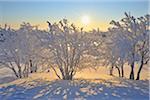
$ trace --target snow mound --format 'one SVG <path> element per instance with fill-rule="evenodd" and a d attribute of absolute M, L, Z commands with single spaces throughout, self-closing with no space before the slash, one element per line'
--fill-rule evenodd
<path fill-rule="evenodd" d="M 61 99 L 67 100 L 65 99 L 72 100 L 99 100 L 126 100 L 124 99 L 133 100 L 148 100 L 149 98 L 149 91 L 148 87 L 149 85 L 149 81 L 147 80 L 138 80 L 140 81 L 133 80 L 129 80 L 115 77 L 111 77 L 106 79 L 87 79 L 77 78 L 71 81 L 67 80 L 61 80 L 50 78 L 48 77 L 49 73 L 35 73 L 37 74 L 32 74 L 29 78 L 19 79 L 9 83 L 0 85 L 0 100 L 31 100 L 35 99 L 38 100 L 63 100 Z"/>

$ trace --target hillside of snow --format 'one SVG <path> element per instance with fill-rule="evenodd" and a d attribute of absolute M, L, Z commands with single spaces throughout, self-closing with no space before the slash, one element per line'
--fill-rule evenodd
<path fill-rule="evenodd" d="M 148 79 L 141 80 L 135 81 L 137 80 L 129 80 L 125 78 L 119 78 L 115 76 L 112 76 L 108 75 L 104 68 L 100 68 L 100 69 L 96 71 L 91 69 L 86 69 L 78 73 L 72 81 L 66 80 L 58 80 L 57 78 L 52 71 L 48 72 L 44 72 L 32 74 L 27 78 L 20 79 L 0 85 L 0 100 L 63 100 L 61 99 L 68 100 L 118 100 L 148 100 L 149 98 L 149 83 Z"/>

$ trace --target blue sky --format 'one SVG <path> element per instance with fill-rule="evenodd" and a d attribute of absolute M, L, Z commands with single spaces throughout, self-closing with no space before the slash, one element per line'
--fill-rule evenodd
<path fill-rule="evenodd" d="M 103 30 L 107 30 L 105 29 L 108 25 L 111 20 L 117 20 L 121 19 L 124 15 L 124 12 L 129 12 L 133 15 L 137 17 L 142 16 L 148 13 L 148 1 L 135 1 L 131 2 L 127 1 L 122 1 L 116 0 L 118 1 L 112 1 L 112 0 L 108 2 L 103 1 L 99 2 L 100 1 L 88 1 L 80 2 L 56 1 L 43 1 L 45 2 L 40 1 L 36 2 L 32 1 L 33 2 L 26 1 L 20 2 L 16 1 L 10 2 L 11 1 L 4 2 L 6 1 L 0 1 L 0 23 L 4 24 L 6 23 L 12 26 L 13 27 L 19 27 L 19 24 L 23 22 L 30 22 L 30 23 L 39 25 L 44 28 L 47 26 L 46 21 L 49 20 L 50 22 L 54 22 L 62 19 L 63 18 L 67 18 L 69 21 L 74 23 L 78 25 L 78 26 L 82 26 L 81 19 L 81 17 L 85 15 L 89 16 L 91 24 L 89 24 L 89 28 L 99 27 Z"/>

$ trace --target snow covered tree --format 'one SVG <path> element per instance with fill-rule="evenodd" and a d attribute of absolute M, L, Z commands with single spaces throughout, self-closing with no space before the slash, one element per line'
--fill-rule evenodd
<path fill-rule="evenodd" d="M 103 55 L 104 62 L 103 63 L 107 66 L 109 66 L 109 69 L 110 73 L 108 74 L 113 75 L 113 72 L 114 68 L 117 68 L 119 76 L 121 76 L 120 73 L 121 75 L 120 71 L 120 68 L 122 68 L 121 61 L 122 59 L 123 61 L 123 56 L 121 60 L 121 53 L 119 52 L 122 52 L 118 46 L 120 46 L 116 43 L 119 43 L 119 39 L 118 41 L 119 38 L 114 35 L 117 35 L 111 32 L 108 32 L 107 35 L 107 37 L 105 41 L 105 47 L 102 51 L 101 49 L 101 53 L 103 51 L 105 51 Z"/>
<path fill-rule="evenodd" d="M 28 24 L 22 24 L 22 25 L 19 30 L 13 30 L 9 28 L 1 28 L 0 32 L 1 36 L 1 38 L 0 36 L 2 42 L 0 42 L 0 63 L 4 66 L 9 68 L 14 72 L 15 76 L 19 78 L 26 77 L 27 77 L 29 72 L 29 71 L 33 69 L 30 69 L 29 67 L 31 64 L 31 60 L 34 61 L 33 58 L 37 59 L 36 54 L 36 53 L 39 49 L 38 50 L 40 41 L 39 43 L 35 34 L 37 32 L 35 31 L 34 31 L 32 27 Z M 34 68 L 35 70 L 38 68 Z"/>
<path fill-rule="evenodd" d="M 21 68 L 20 61 L 19 57 L 20 58 L 19 54 L 20 52 L 18 48 L 18 41 L 19 43 L 16 32 L 13 30 L 7 29 L 5 26 L 4 30 L 2 27 L 0 31 L 2 35 L 1 34 L 1 38 L 3 38 L 2 40 L 4 41 L 0 43 L 0 63 L 6 67 L 10 68 L 14 73 L 16 76 L 17 77 L 21 78 L 22 77 Z"/>
<path fill-rule="evenodd" d="M 139 41 L 137 45 L 138 49 L 138 53 L 140 56 L 140 65 L 138 71 L 136 80 L 139 80 L 140 78 L 140 74 L 143 67 L 143 65 L 147 64 L 149 60 L 149 27 L 150 19 L 150 15 L 146 15 L 143 17 L 138 18 L 139 22 L 139 27 L 138 27 L 141 34 L 140 33 Z"/>
<path fill-rule="evenodd" d="M 24 52 L 22 52 L 24 56 L 24 61 L 26 61 L 29 65 L 30 74 L 31 73 L 36 72 L 37 70 L 37 63 L 38 63 L 40 59 L 39 55 L 41 52 L 40 53 L 41 49 L 41 46 L 40 41 L 37 37 L 37 33 L 38 34 L 42 31 L 38 30 L 39 29 L 35 26 L 31 26 L 30 23 L 25 23 L 21 24 L 19 31 L 18 29 L 17 32 L 17 33 L 19 37 L 22 41 L 20 42 L 22 46 L 21 48 L 22 48 Z"/>
<path fill-rule="evenodd" d="M 131 49 L 130 46 L 131 48 L 130 43 L 131 41 L 127 38 L 125 33 L 120 30 L 119 28 L 113 27 L 111 28 L 109 28 L 109 39 L 108 37 L 109 43 L 107 43 L 107 45 L 106 52 L 107 50 L 106 57 L 108 57 L 104 59 L 107 59 L 110 64 L 111 62 L 111 69 L 112 71 L 113 67 L 117 68 L 118 72 L 118 73 L 122 74 L 118 76 L 124 77 L 124 64 L 127 62 L 128 54 L 129 53 Z M 115 25 L 120 24 L 113 21 L 109 24 L 114 24 L 112 25 L 117 24 Z"/>
<path fill-rule="evenodd" d="M 146 40 L 147 42 L 148 38 L 147 40 L 148 35 L 146 35 L 148 32 L 148 22 L 149 24 L 148 17 L 146 21 L 146 18 L 144 23 L 142 20 L 144 20 L 144 19 L 140 19 L 138 22 L 136 18 L 135 18 L 129 14 L 125 13 L 125 16 L 127 16 L 120 21 L 120 22 L 113 21 L 110 23 L 114 25 L 112 29 L 110 30 L 112 30 L 116 33 L 121 33 L 117 35 L 119 36 L 120 34 L 124 36 L 121 38 L 119 38 L 123 40 L 122 42 L 120 41 L 118 45 L 118 46 L 122 48 L 122 50 L 121 50 L 123 55 L 126 55 L 128 63 L 130 64 L 131 68 L 130 77 L 128 78 L 133 79 L 134 79 L 134 69 L 135 63 L 140 61 L 140 58 L 143 56 L 137 52 L 139 52 L 139 43 L 145 45 L 144 41 Z M 148 52 L 148 49 L 146 49 L 146 52 Z M 140 68 L 139 70 L 138 74 L 140 72 Z M 140 42 L 143 41 L 143 43 Z M 148 47 L 147 45 L 146 48 Z M 141 18 L 143 18 L 142 16 Z M 119 45 L 120 44 L 122 45 Z M 147 53 L 146 54 L 147 56 Z"/>
<path fill-rule="evenodd" d="M 81 60 L 88 56 L 89 49 L 91 49 L 91 48 L 94 44 L 93 45 L 94 40 L 91 39 L 94 39 L 91 33 L 88 33 L 84 32 L 82 28 L 81 29 L 77 29 L 73 24 L 69 25 L 68 21 L 65 19 L 64 19 L 58 23 L 51 24 L 50 22 L 47 22 L 49 26 L 49 32 L 45 33 L 45 38 L 42 33 L 42 36 L 38 36 L 40 37 L 43 44 L 47 49 L 45 50 L 49 49 L 50 55 L 51 55 L 50 60 L 51 61 L 50 65 L 58 77 L 58 78 L 66 80 L 72 80 L 76 72 L 79 68 L 82 68 L 81 64 Z M 60 72 L 61 74 L 61 75 L 59 74 Z M 59 69 L 59 73 L 58 71 Z"/>

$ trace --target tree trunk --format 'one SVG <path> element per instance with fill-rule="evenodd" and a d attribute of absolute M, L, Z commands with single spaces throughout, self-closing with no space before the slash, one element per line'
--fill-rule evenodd
<path fill-rule="evenodd" d="M 72 80 L 72 77 L 74 76 L 70 75 L 65 75 L 63 78 L 63 80 Z"/>
<path fill-rule="evenodd" d="M 131 66 L 130 79 L 133 80 L 134 80 L 134 60 L 131 65 Z"/>
<path fill-rule="evenodd" d="M 115 67 L 117 68 L 119 77 L 121 76 L 120 70 L 118 66 Z"/>
<path fill-rule="evenodd" d="M 31 58 L 29 61 L 30 63 L 30 73 L 33 73 L 33 66 Z"/>
<path fill-rule="evenodd" d="M 113 64 L 110 69 L 110 74 L 112 77 L 113 73 L 113 66 L 114 68 Z"/>
<path fill-rule="evenodd" d="M 70 74 L 70 80 L 72 80 L 74 75 L 73 73 L 74 71 L 73 69 Z"/>
<path fill-rule="evenodd" d="M 19 77 L 15 69 L 13 68 L 11 68 L 17 78 Z"/>
<path fill-rule="evenodd" d="M 18 69 L 19 78 L 22 78 L 22 74 L 21 67 L 19 64 Z"/>
<path fill-rule="evenodd" d="M 23 77 L 26 77 L 26 70 L 27 70 L 26 66 L 27 68 L 26 64 L 25 67 L 23 71 Z"/>
<path fill-rule="evenodd" d="M 69 80 L 72 80 L 73 79 L 73 75 L 70 75 Z"/>
<path fill-rule="evenodd" d="M 124 67 L 122 63 L 121 68 L 121 77 L 124 77 Z"/>
<path fill-rule="evenodd" d="M 37 63 L 35 66 L 35 71 L 33 72 L 37 72 Z"/>
<path fill-rule="evenodd" d="M 23 71 L 23 75 L 24 77 L 28 77 L 29 71 L 29 67 L 27 63 L 26 62 L 25 67 Z"/>
<path fill-rule="evenodd" d="M 143 67 L 143 63 L 144 65 L 143 60 L 143 56 L 142 59 L 139 70 L 138 71 L 136 80 L 139 80 L 140 78 L 140 73 Z"/>
<path fill-rule="evenodd" d="M 53 70 L 58 78 L 61 79 L 61 78 L 58 74 L 54 67 L 51 65 L 50 65 Z"/>
<path fill-rule="evenodd" d="M 73 78 L 73 74 L 66 73 L 63 77 L 63 80 L 72 80 Z"/>

